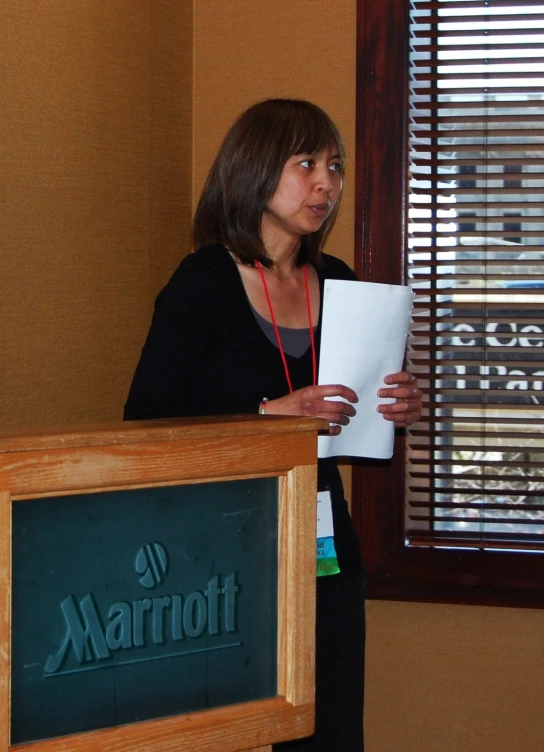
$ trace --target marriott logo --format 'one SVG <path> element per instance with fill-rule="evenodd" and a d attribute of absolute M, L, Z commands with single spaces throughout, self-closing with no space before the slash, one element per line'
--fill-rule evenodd
<path fill-rule="evenodd" d="M 65 624 L 65 634 L 58 650 L 47 658 L 45 665 L 45 676 L 56 676 L 84 671 L 169 658 L 191 653 L 239 647 L 241 642 L 225 642 L 224 635 L 234 635 L 237 631 L 236 619 L 238 591 L 237 572 L 217 576 L 210 578 L 203 590 L 144 598 L 137 600 L 118 600 L 102 613 L 92 593 L 88 593 L 78 601 L 72 593 L 60 603 L 60 611 Z M 161 543 L 151 543 L 141 548 L 136 557 L 135 568 L 141 584 L 148 589 L 162 584 L 168 570 L 168 553 Z M 193 641 L 206 634 L 213 639 L 201 646 Z M 148 654 L 150 646 L 166 646 L 165 650 Z M 112 655 L 119 652 L 122 657 L 113 662 Z"/>

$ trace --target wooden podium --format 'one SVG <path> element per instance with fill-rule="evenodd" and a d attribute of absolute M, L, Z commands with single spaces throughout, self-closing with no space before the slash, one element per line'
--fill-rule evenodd
<path fill-rule="evenodd" d="M 266 416 L 232 416 L 215 418 L 117 423 L 35 432 L 0 432 L 0 752 L 15 749 L 49 752 L 84 750 L 222 752 L 269 750 L 274 742 L 311 735 L 314 721 L 316 465 L 317 430 L 326 426 L 322 420 Z"/>

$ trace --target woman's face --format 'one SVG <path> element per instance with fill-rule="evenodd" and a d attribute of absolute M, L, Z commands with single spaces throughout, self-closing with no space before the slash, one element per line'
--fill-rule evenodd
<path fill-rule="evenodd" d="M 262 217 L 261 229 L 264 242 L 273 238 L 298 241 L 301 236 L 318 231 L 323 223 L 334 209 L 342 191 L 342 160 L 336 147 L 331 147 L 319 154 L 294 154 L 286 163 L 282 171 L 277 189 L 269 201 Z"/>

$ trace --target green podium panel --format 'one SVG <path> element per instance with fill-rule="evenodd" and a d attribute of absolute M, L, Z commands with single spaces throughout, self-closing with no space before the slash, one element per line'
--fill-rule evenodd
<path fill-rule="evenodd" d="M 34 499 L 13 503 L 12 646 L 12 744 L 270 697 L 277 695 L 277 670 L 278 478 L 257 479 Z"/>

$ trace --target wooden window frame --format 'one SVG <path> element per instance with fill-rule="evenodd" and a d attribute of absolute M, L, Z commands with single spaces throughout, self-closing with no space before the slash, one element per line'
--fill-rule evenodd
<path fill-rule="evenodd" d="M 357 0 L 356 148 L 355 223 L 356 238 L 355 265 L 360 278 L 368 281 L 401 284 L 405 278 L 407 175 L 407 133 L 409 0 Z M 458 548 L 407 547 L 404 538 L 404 437 L 400 432 L 395 441 L 395 453 L 392 461 L 363 460 L 356 463 L 353 470 L 353 518 L 362 542 L 364 558 L 368 574 L 368 598 L 378 599 L 477 604 L 524 607 L 544 607 L 544 554 L 519 551 L 470 550 Z"/>

